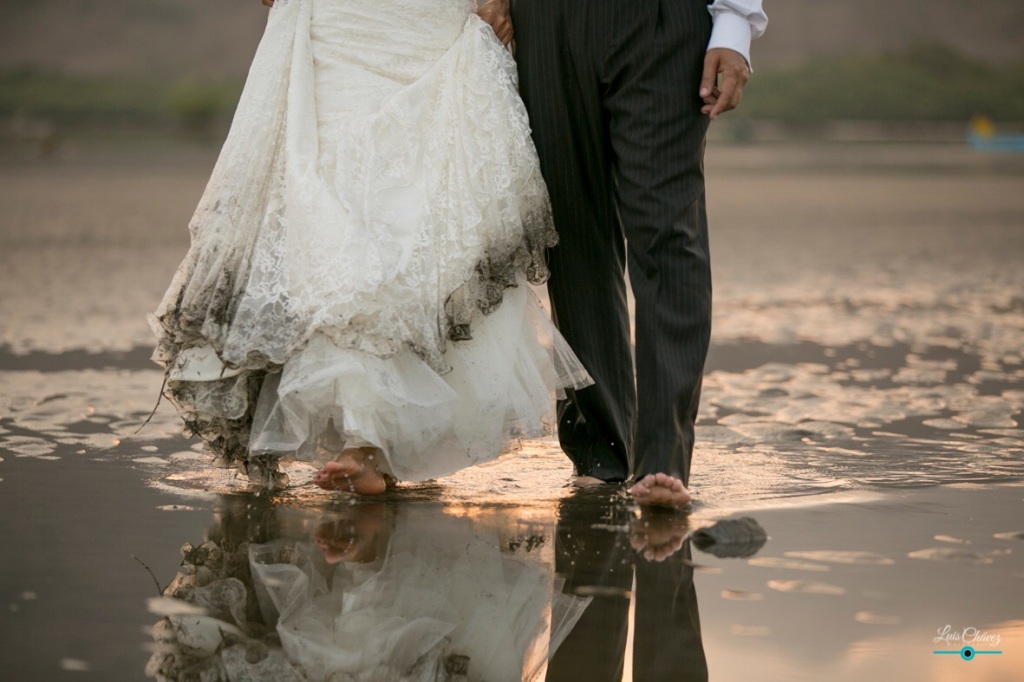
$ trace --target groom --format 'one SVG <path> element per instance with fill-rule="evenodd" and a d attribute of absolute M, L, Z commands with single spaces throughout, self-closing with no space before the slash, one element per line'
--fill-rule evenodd
<path fill-rule="evenodd" d="M 549 187 L 560 244 L 551 251 L 549 292 L 556 324 L 596 382 L 593 386 L 570 393 L 559 405 L 559 441 L 574 464 L 579 483 L 635 481 L 629 491 L 641 505 L 679 508 L 689 503 L 688 481 L 703 370 L 710 338 L 711 286 L 703 170 L 705 135 L 709 121 L 737 105 L 748 77 L 750 40 L 763 32 L 767 20 L 757 0 L 513 0 L 487 0 L 478 11 L 507 45 L 514 33 L 522 97 L 527 107 L 543 175 Z M 635 301 L 635 380 L 624 272 L 626 265 Z"/>

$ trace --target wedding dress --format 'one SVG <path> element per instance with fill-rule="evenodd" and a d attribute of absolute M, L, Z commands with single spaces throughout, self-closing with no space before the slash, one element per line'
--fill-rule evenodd
<path fill-rule="evenodd" d="M 546 280 L 545 250 L 557 240 L 511 57 L 479 17 L 473 0 L 276 0 L 225 144 L 190 227 L 192 245 L 150 322 L 159 342 L 153 358 L 166 368 L 167 390 L 191 433 L 198 434 L 225 463 L 247 467 L 265 453 L 318 460 L 317 439 L 335 428 L 345 446 L 370 445 L 383 450 L 382 471 L 401 480 L 426 480 L 496 457 L 515 438 L 542 433 L 549 425 L 554 389 L 586 386 L 590 378 L 543 313 L 528 285 Z"/>

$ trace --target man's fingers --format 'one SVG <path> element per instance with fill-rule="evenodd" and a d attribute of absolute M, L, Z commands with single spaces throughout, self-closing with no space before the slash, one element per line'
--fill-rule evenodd
<path fill-rule="evenodd" d="M 707 98 L 711 96 L 716 84 L 719 71 L 719 55 L 713 51 L 709 51 L 705 58 L 702 78 L 699 89 L 699 96 L 702 98 Z"/>
<path fill-rule="evenodd" d="M 262 4 L 268 7 L 272 7 L 274 3 L 274 0 L 262 0 Z"/>
<path fill-rule="evenodd" d="M 744 86 L 749 77 L 749 66 L 742 54 L 725 48 L 713 48 L 706 53 L 700 95 L 705 104 L 701 112 L 708 114 L 711 119 L 738 106 Z M 717 97 L 712 97 L 712 90 L 720 75 L 721 79 L 720 92 Z M 708 87 L 709 76 L 712 78 Z"/>
<path fill-rule="evenodd" d="M 720 114 L 735 108 L 739 101 L 739 97 L 742 91 L 742 86 L 739 85 L 737 77 L 733 74 L 726 74 L 723 80 L 721 88 L 721 94 L 713 105 L 709 115 L 712 120 Z"/>
<path fill-rule="evenodd" d="M 712 105 L 716 102 L 721 95 L 721 92 L 718 87 L 713 87 L 710 94 L 702 98 L 705 104 Z"/>

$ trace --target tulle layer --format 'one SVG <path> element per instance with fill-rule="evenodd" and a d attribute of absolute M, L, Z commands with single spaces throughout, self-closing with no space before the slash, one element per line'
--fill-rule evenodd
<path fill-rule="evenodd" d="M 442 375 L 408 349 L 388 358 L 338 346 L 325 335 L 316 335 L 278 370 L 232 370 L 223 365 L 211 347 L 196 347 L 181 355 L 168 374 L 168 388 L 191 430 L 203 437 L 228 465 L 248 462 L 252 456 L 290 457 L 323 465 L 344 447 L 371 446 L 382 450 L 381 470 L 404 482 L 432 479 L 490 460 L 516 446 L 518 440 L 552 432 L 554 396 L 566 387 L 586 387 L 592 380 L 546 315 L 523 279 L 520 286 L 508 291 L 501 306 L 487 316 L 478 312 L 472 339 L 450 343 L 443 358 L 451 370 Z"/>
<path fill-rule="evenodd" d="M 561 387 L 587 385 L 589 378 L 525 285 L 509 291 L 499 309 L 475 321 L 473 339 L 449 344 L 443 360 L 453 369 L 442 376 L 412 351 L 405 350 L 388 359 L 338 346 L 320 334 L 263 383 L 249 446 L 252 452 L 284 452 L 322 465 L 332 452 L 316 446 L 329 427 L 338 430 L 346 446 L 369 445 L 381 448 L 385 459 L 380 468 L 401 481 L 420 481 L 442 476 L 496 457 L 522 438 L 535 437 L 552 431 L 553 393 Z"/>

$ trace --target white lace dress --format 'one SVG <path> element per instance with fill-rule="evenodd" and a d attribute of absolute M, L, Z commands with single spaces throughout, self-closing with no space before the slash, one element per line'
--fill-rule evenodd
<path fill-rule="evenodd" d="M 546 279 L 545 250 L 557 240 L 524 109 L 518 97 L 514 62 L 475 12 L 474 0 L 276 0 L 225 145 L 190 226 L 192 246 L 150 323 L 159 341 L 153 358 L 167 368 L 167 391 L 191 432 L 200 435 L 224 461 L 245 467 L 265 453 L 316 459 L 316 442 L 331 422 L 347 444 L 380 446 L 385 455 L 384 471 L 401 480 L 426 480 L 497 456 L 515 438 L 544 432 L 552 409 L 551 391 L 590 380 L 539 307 L 527 284 Z"/>

